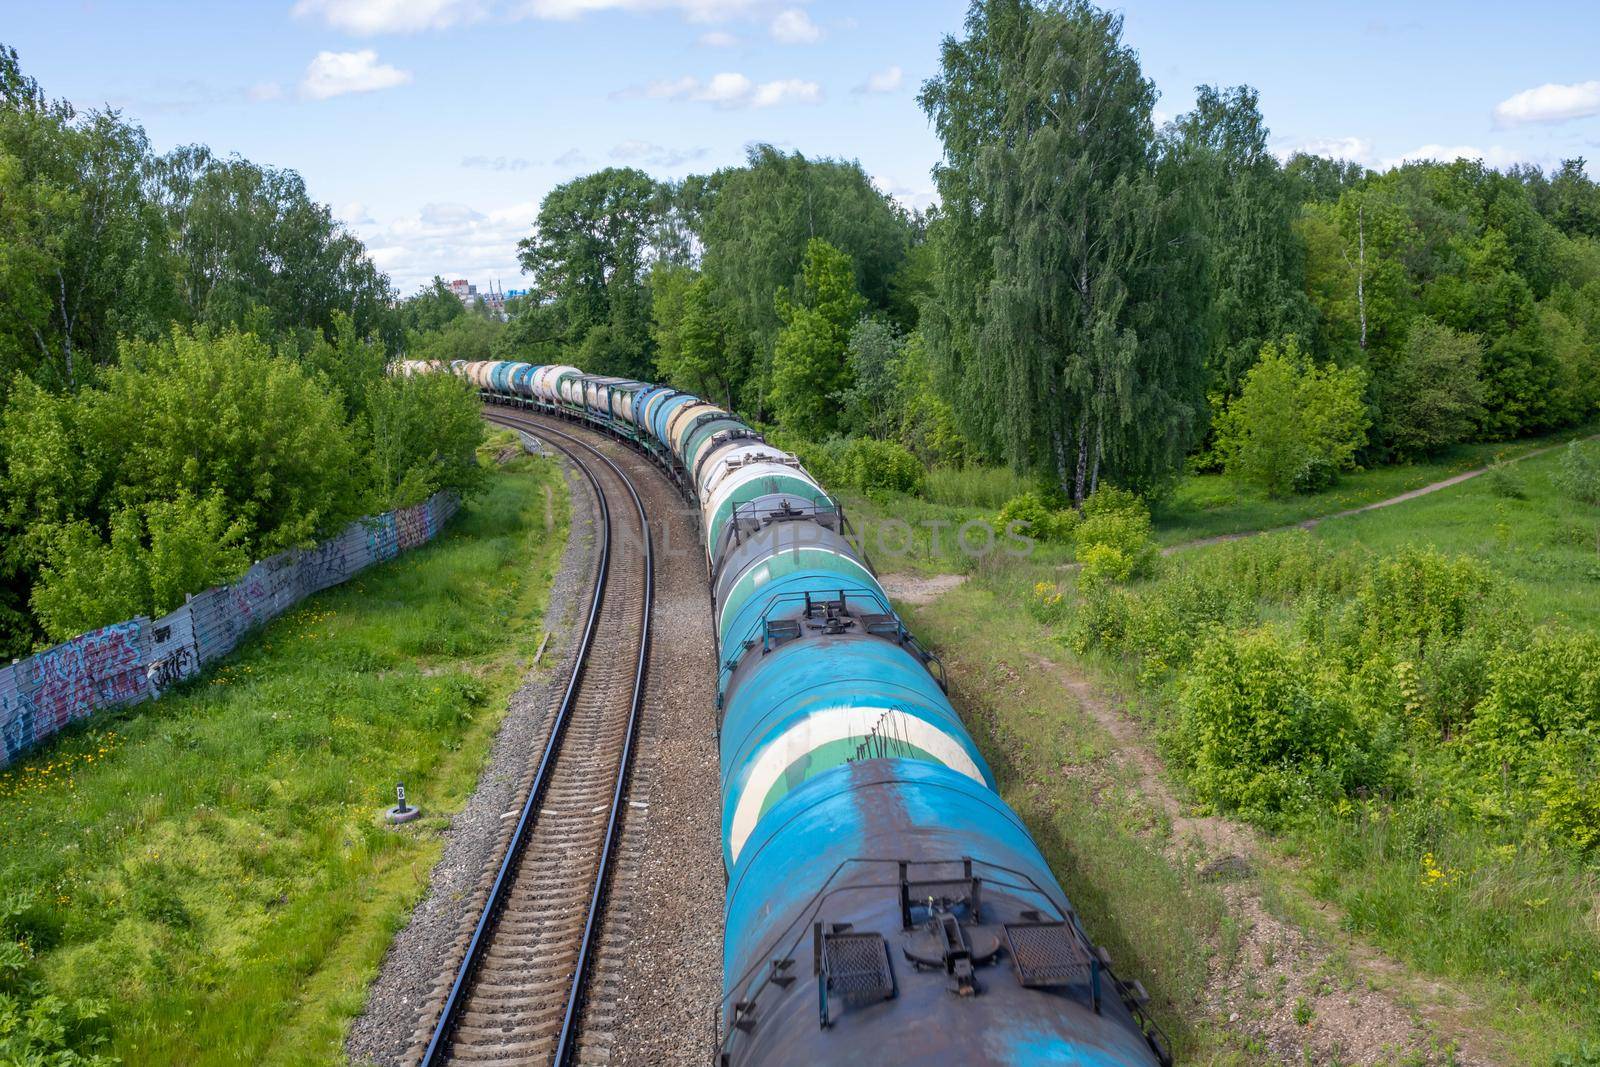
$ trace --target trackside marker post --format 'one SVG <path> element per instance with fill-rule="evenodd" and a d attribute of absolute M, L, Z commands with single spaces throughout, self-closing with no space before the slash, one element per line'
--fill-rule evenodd
<path fill-rule="evenodd" d="M 396 789 L 397 805 L 387 810 L 386 815 L 387 821 L 392 824 L 398 824 L 410 822 L 420 817 L 420 809 L 414 806 L 407 806 L 404 782 L 396 782 Z"/>

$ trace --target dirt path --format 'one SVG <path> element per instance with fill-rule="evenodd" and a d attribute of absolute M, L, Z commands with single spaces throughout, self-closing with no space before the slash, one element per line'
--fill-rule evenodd
<path fill-rule="evenodd" d="M 1491 464 L 1463 472 L 1383 500 L 1286 525 L 1211 536 L 1164 547 L 1161 551 L 1161 555 L 1170 555 L 1176 552 L 1230 542 L 1269 533 L 1281 532 L 1296 529 L 1311 530 L 1323 523 L 1401 504 L 1463 483 L 1486 473 L 1495 466 Z M 1505 461 L 1506 465 L 1517 463 L 1566 447 L 1569 442 L 1562 442 L 1537 449 Z M 1593 435 L 1583 440 L 1600 440 L 1600 435 Z"/>
<path fill-rule="evenodd" d="M 1417 979 L 1407 968 L 1366 945 L 1348 938 L 1327 939 L 1273 913 L 1264 902 L 1260 868 L 1270 861 L 1253 829 L 1223 817 L 1192 814 L 1168 786 L 1164 765 L 1143 730 L 1119 703 L 1076 672 L 1041 655 L 1034 665 L 1053 674 L 1076 702 L 1114 740 L 1119 783 L 1132 786 L 1166 817 L 1171 827 L 1169 859 L 1194 866 L 1217 886 L 1239 930 L 1238 950 L 1229 958 L 1221 954 L 1212 963 L 1208 993 L 1217 1013 L 1235 1031 L 1259 1040 L 1273 1059 L 1283 1063 L 1346 1064 L 1431 1063 L 1490 1064 L 1502 1061 L 1483 1050 L 1471 1027 L 1472 1005 L 1464 996 L 1441 983 Z"/>

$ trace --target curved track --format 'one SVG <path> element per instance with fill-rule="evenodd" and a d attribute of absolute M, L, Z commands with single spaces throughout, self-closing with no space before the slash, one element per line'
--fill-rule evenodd
<path fill-rule="evenodd" d="M 600 541 L 594 593 L 573 668 L 516 827 L 420 1063 L 568 1063 L 575 1057 L 585 993 L 617 841 L 644 687 L 654 589 L 652 533 L 639 492 L 621 468 L 602 452 L 558 428 L 487 410 L 484 417 L 500 425 L 531 431 L 567 455 L 590 482 L 598 500 Z M 638 532 L 615 530 L 610 503 L 631 500 Z"/>

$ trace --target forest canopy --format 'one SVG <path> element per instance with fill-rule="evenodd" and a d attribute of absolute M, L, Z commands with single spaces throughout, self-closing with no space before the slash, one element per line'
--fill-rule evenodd
<path fill-rule="evenodd" d="M 744 164 L 671 182 L 611 167 L 552 190 L 521 253 L 539 297 L 519 304 L 492 355 L 667 382 L 703 395 L 802 442 L 870 435 L 908 450 L 925 464 L 1006 464 L 1082 501 L 1104 482 L 1159 495 L 1186 469 L 1221 469 L 1242 439 L 1222 434 L 1254 406 L 1254 425 L 1283 424 L 1320 388 L 1358 389 L 1353 408 L 1327 423 L 1344 435 L 1316 445 L 1278 434 L 1279 455 L 1251 454 L 1273 471 L 1305 466 L 1291 476 L 1234 473 L 1277 494 L 1323 486 L 1342 469 L 1423 458 L 1463 442 L 1505 440 L 1585 423 L 1600 415 L 1600 191 L 1576 158 L 1549 172 L 1525 164 L 1495 171 L 1476 159 L 1417 161 L 1379 173 L 1354 162 L 1300 154 L 1280 160 L 1251 86 L 1198 86 L 1193 110 L 1158 125 L 1155 88 L 1123 37 L 1121 17 L 1082 1 L 976 0 L 960 35 L 948 36 L 918 99 L 943 143 L 936 207 L 910 212 L 876 188 L 858 162 L 752 145 Z M 1254 400 L 1242 394 L 1263 360 L 1279 361 L 1260 374 Z M 819 314 L 817 283 L 826 275 L 831 312 Z M 1265 389 L 1287 369 L 1299 379 Z"/>

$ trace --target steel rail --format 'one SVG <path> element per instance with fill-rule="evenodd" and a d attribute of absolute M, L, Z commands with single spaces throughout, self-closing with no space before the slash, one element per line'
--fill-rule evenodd
<path fill-rule="evenodd" d="M 654 569 L 652 532 L 642 499 L 634 483 L 616 462 L 587 442 L 543 422 L 533 421 L 527 416 L 507 415 L 496 412 L 489 415 L 490 421 L 555 435 L 583 448 L 607 465 L 627 489 L 634 504 L 643 534 L 645 582 L 642 632 L 629 717 L 601 853 L 586 920 L 554 1060 L 556 1067 L 565 1067 L 575 1049 L 587 974 L 608 888 L 612 857 L 620 829 L 623 800 L 642 701 L 643 687 L 650 645 L 650 615 L 653 604 Z"/>
<path fill-rule="evenodd" d="M 503 907 L 530 831 L 536 820 L 587 664 L 610 572 L 612 521 L 607 499 L 592 469 L 570 448 L 555 444 L 585 476 L 594 491 L 602 515 L 600 552 L 591 604 L 573 667 L 529 793 L 433 1032 L 419 1063 L 424 1067 L 443 1063 L 470 985 Z M 523 423 L 525 427 L 557 435 L 597 456 L 618 476 L 634 501 L 643 534 L 645 582 L 640 644 L 630 711 L 597 873 L 554 1058 L 555 1067 L 564 1067 L 575 1049 L 582 995 L 618 830 L 642 696 L 649 644 L 654 575 L 652 537 L 642 500 L 631 480 L 611 459 L 581 440 L 541 424 Z M 485 419 L 502 424 L 515 421 L 510 416 L 484 411 Z"/>

